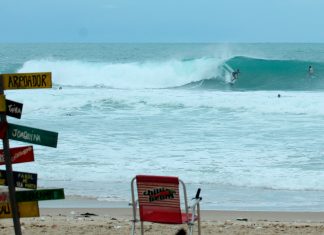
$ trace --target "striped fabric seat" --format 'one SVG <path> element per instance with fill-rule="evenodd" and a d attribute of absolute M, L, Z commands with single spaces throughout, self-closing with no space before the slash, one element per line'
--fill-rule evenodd
<path fill-rule="evenodd" d="M 146 176 L 141 175 L 136 177 L 137 186 L 140 217 L 142 221 L 156 222 L 161 223 L 179 224 L 183 223 L 180 205 L 179 185 L 179 181 L 177 177 Z"/>
<path fill-rule="evenodd" d="M 187 224 L 193 227 L 193 222 L 199 219 L 199 211 L 198 216 L 188 212 L 187 197 L 184 183 L 177 178 L 179 177 L 164 176 L 137 175 L 132 181 L 132 199 L 134 219 L 133 234 L 135 234 L 136 212 L 136 206 L 138 202 L 142 233 L 143 235 L 144 233 L 142 226 L 144 221 L 148 222 L 170 224 Z M 181 210 L 179 183 L 181 183 L 183 188 L 183 193 L 185 209 L 183 214 Z M 137 193 L 137 203 L 135 199 L 134 182 L 136 179 Z"/>

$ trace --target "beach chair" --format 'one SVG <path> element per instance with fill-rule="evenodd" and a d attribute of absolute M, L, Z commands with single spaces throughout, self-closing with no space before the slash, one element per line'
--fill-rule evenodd
<path fill-rule="evenodd" d="M 194 224 L 197 220 L 198 226 L 198 234 L 201 235 L 200 218 L 200 202 L 202 199 L 200 196 L 200 190 L 199 188 L 196 195 L 193 199 L 192 206 L 188 207 L 186 188 L 184 183 L 176 177 L 163 176 L 138 175 L 131 180 L 132 201 L 131 203 L 133 212 L 132 229 L 131 234 L 134 235 L 137 221 L 141 223 L 141 234 L 144 234 L 143 221 L 147 222 L 167 224 L 187 224 L 188 226 L 189 234 L 192 235 Z M 184 212 L 181 211 L 180 194 L 180 183 L 183 190 L 183 196 Z M 139 221 L 137 218 L 137 207 L 139 207 Z M 135 187 L 137 190 L 137 199 L 135 196 Z M 136 186 L 134 185 L 136 180 Z"/>

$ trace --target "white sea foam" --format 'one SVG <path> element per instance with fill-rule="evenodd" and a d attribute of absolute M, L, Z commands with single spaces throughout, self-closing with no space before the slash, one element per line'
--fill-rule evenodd
<path fill-rule="evenodd" d="M 95 63 L 80 61 L 65 61 L 43 60 L 31 60 L 24 63 L 22 67 L 18 72 L 51 71 L 53 75 L 53 82 L 61 85 L 84 86 L 101 86 L 117 88 L 162 88 L 179 86 L 204 79 L 214 77 L 218 70 L 218 67 L 223 60 L 212 58 L 202 58 L 188 61 L 174 60 L 170 60 L 162 62 L 151 62 L 149 61 L 141 63 L 137 62 L 131 63 Z"/>
<path fill-rule="evenodd" d="M 22 120 L 8 118 L 9 122 L 59 133 L 57 149 L 34 145 L 35 163 L 14 164 L 14 170 L 38 173 L 40 187 L 64 187 L 66 194 L 95 198 L 110 201 L 124 201 L 126 206 L 130 196 L 130 181 L 137 174 L 175 175 L 186 181 L 189 192 L 194 192 L 198 186 L 202 188 L 203 204 L 208 208 L 238 209 L 317 210 L 324 209 L 323 161 L 324 157 L 323 143 L 323 92 L 309 91 L 248 91 L 242 92 L 230 90 L 226 91 L 203 89 L 140 89 L 170 87 L 182 85 L 217 75 L 218 67 L 222 59 L 201 58 L 192 60 L 170 60 L 129 63 L 93 63 L 74 60 L 28 60 L 18 72 L 52 71 L 54 82 L 63 86 L 61 90 L 56 86 L 52 89 L 6 91 L 6 98 L 24 103 Z M 25 144 L 10 140 L 10 146 Z M 110 87 L 135 89 L 114 89 Z"/>
<path fill-rule="evenodd" d="M 179 175 L 195 185 L 201 183 L 241 187 L 262 188 L 281 190 L 324 190 L 323 175 L 314 164 L 321 159 L 320 121 L 323 114 L 321 93 L 287 92 L 279 99 L 274 92 L 230 92 L 171 90 L 136 90 L 96 89 L 62 88 L 64 89 L 22 93 L 14 92 L 9 93 L 11 97 L 26 101 L 23 117 L 24 123 L 30 126 L 59 132 L 58 150 L 35 146 L 37 163 L 20 165 L 17 167 L 40 172 L 40 179 L 71 182 L 95 182 L 99 184 L 122 182 L 126 183 L 135 175 L 139 173 Z M 90 192 L 84 192 L 88 197 Z"/>

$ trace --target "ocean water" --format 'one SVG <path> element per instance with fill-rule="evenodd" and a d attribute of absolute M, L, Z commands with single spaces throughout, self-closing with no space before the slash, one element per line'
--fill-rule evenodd
<path fill-rule="evenodd" d="M 137 174 L 172 175 L 178 176 L 187 184 L 189 196 L 194 195 L 197 188 L 202 187 L 203 209 L 257 210 L 324 211 L 324 44 L 0 44 L 0 73 L 33 72 L 52 72 L 54 85 L 53 89 L 25 90 L 10 90 L 5 92 L 7 98 L 24 104 L 22 120 L 7 118 L 12 123 L 59 132 L 57 149 L 34 145 L 35 162 L 13 165 L 14 170 L 38 173 L 40 187 L 64 187 L 66 195 L 73 198 L 91 198 L 127 207 L 130 199 L 130 181 Z M 240 69 L 239 78 L 234 84 L 230 84 L 230 70 Z M 26 144 L 10 140 L 10 146 L 21 146 Z M 308 65 L 314 66 L 314 74 L 309 76 Z"/>

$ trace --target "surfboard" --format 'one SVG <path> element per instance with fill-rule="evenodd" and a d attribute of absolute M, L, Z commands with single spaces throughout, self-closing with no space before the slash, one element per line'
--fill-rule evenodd
<path fill-rule="evenodd" d="M 223 66 L 224 69 L 231 74 L 235 71 L 226 63 L 224 63 Z"/>
<path fill-rule="evenodd" d="M 225 72 L 229 73 L 230 78 L 229 82 L 227 78 L 227 80 L 228 84 L 233 85 L 235 83 L 236 79 L 232 80 L 232 73 L 235 71 L 226 63 L 223 64 L 223 70 L 224 68 Z"/>

